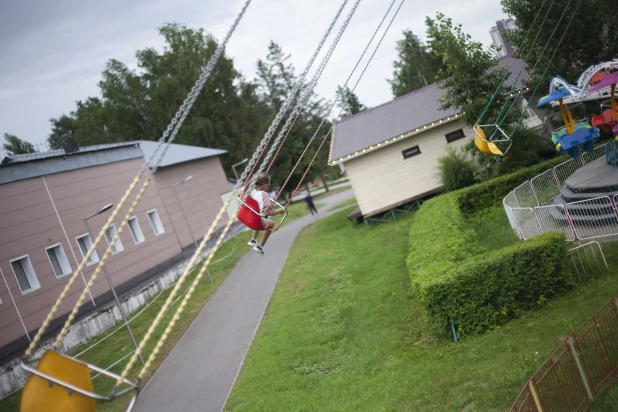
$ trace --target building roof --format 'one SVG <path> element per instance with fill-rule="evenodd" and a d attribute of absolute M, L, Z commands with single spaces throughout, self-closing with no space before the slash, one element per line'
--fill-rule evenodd
<path fill-rule="evenodd" d="M 45 152 L 20 155 L 8 155 L 0 160 L 0 185 L 20 180 L 73 170 L 134 159 L 148 159 L 155 149 L 157 142 L 147 141 L 133 141 L 129 142 L 80 147 L 78 151 L 71 153 L 67 153 L 62 149 Z M 171 144 L 159 167 L 165 167 L 194 160 L 217 156 L 227 152 L 224 150 L 176 144 Z M 148 166 L 152 168 L 157 161 L 153 161 Z"/>
<path fill-rule="evenodd" d="M 367 109 L 355 115 L 344 118 L 335 124 L 329 162 L 341 159 L 362 150 L 392 138 L 407 134 L 417 129 L 422 132 L 425 127 L 437 122 L 450 121 L 461 112 L 461 108 L 450 108 L 445 110 L 441 108 L 440 98 L 444 95 L 445 90 L 440 88 L 440 83 L 434 83 L 373 108 Z M 498 63 L 512 74 L 504 82 L 505 87 L 511 88 L 517 79 L 515 90 L 521 90 L 530 77 L 525 69 L 525 64 L 523 60 L 510 57 L 502 57 Z"/>
<path fill-rule="evenodd" d="M 331 150 L 330 159 L 334 161 L 383 141 L 409 132 L 416 129 L 448 117 L 454 116 L 461 111 L 457 108 L 441 109 L 440 99 L 445 92 L 438 84 L 433 84 L 399 97 L 391 101 L 376 107 L 365 110 L 355 115 L 347 117 L 335 124 Z"/>

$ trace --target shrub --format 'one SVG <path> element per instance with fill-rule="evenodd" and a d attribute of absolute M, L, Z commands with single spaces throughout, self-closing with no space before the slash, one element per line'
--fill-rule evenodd
<path fill-rule="evenodd" d="M 542 163 L 535 166 L 531 167 L 468 187 L 457 192 L 457 201 L 458 207 L 464 216 L 469 216 L 483 209 L 499 204 L 506 195 L 515 188 L 526 181 L 547 170 L 569 159 L 563 156 Z"/>
<path fill-rule="evenodd" d="M 465 154 L 459 153 L 452 147 L 448 147 L 445 155 L 438 158 L 438 169 L 439 175 L 443 188 L 448 192 L 464 188 L 475 183 L 475 179 L 476 167 L 473 161 L 467 158 Z"/>
<path fill-rule="evenodd" d="M 490 330 L 519 316 L 521 311 L 537 308 L 543 305 L 547 299 L 557 295 L 573 286 L 572 277 L 565 267 L 566 253 L 566 243 L 562 232 L 554 232 L 545 234 L 524 242 L 482 255 L 475 256 L 449 270 L 447 275 L 424 280 L 418 296 L 431 317 L 440 325 L 448 325 L 449 319 L 453 319 L 458 335 L 467 335 Z"/>

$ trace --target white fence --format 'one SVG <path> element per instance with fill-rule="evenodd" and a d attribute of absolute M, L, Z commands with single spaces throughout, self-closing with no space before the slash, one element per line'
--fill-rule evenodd
<path fill-rule="evenodd" d="M 571 241 L 598 238 L 612 236 L 618 236 L 618 211 L 616 207 L 618 203 L 618 195 L 598 197 L 570 203 L 559 197 L 562 193 L 568 195 L 568 189 L 563 189 L 566 180 L 581 167 L 605 156 L 606 148 L 615 148 L 615 142 L 597 147 L 591 152 L 587 152 L 577 158 L 570 159 L 540 174 L 518 186 L 503 199 L 503 204 L 510 224 L 515 233 L 522 239 L 528 239 L 546 232 L 560 231 L 565 233 L 567 240 Z"/>

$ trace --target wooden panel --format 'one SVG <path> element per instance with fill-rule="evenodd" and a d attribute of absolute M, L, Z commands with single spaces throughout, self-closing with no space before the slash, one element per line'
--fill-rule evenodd
<path fill-rule="evenodd" d="M 437 159 L 444 154 L 447 146 L 459 147 L 469 142 L 474 136 L 474 132 L 460 121 L 457 120 L 385 146 L 346 162 L 344 164 L 363 215 L 367 215 L 412 197 L 440 188 L 437 167 Z M 466 137 L 448 144 L 444 135 L 459 129 L 463 129 Z M 422 153 L 406 159 L 403 158 L 402 151 L 417 145 Z"/>

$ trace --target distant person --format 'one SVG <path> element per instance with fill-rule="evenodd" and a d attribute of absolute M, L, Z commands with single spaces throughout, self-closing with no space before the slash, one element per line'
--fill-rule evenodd
<path fill-rule="evenodd" d="M 313 199 L 309 191 L 307 191 L 304 200 L 306 202 L 309 209 L 312 215 L 314 215 L 314 210 L 316 215 L 318 212 L 313 202 Z"/>

